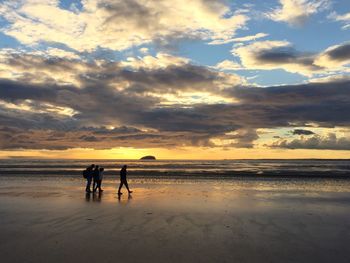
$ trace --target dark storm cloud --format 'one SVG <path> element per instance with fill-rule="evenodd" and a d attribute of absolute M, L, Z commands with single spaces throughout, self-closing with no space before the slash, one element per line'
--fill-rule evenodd
<path fill-rule="evenodd" d="M 124 92 L 139 94 L 151 92 L 160 94 L 171 93 L 175 93 L 183 91 L 203 91 L 212 90 L 216 88 L 214 85 L 215 82 L 225 81 L 225 76 L 224 76 L 205 67 L 188 64 L 177 66 L 169 66 L 164 68 L 146 69 L 142 68 L 138 70 L 127 69 L 119 66 L 114 63 L 109 65 L 105 65 L 96 72 L 89 72 L 80 76 L 80 80 L 84 86 L 97 85 L 113 85 L 124 82 L 128 82 L 130 87 Z M 239 78 L 237 78 L 237 83 L 239 83 Z"/>
<path fill-rule="evenodd" d="M 315 133 L 309 130 L 299 129 L 294 129 L 292 132 L 293 135 L 311 135 L 315 134 Z"/>
<path fill-rule="evenodd" d="M 25 104 L 30 110 L 15 109 L 0 103 L 0 135 L 2 139 L 1 149 L 31 148 L 36 149 L 63 149 L 79 147 L 102 149 L 122 146 L 145 147 L 206 146 L 215 147 L 211 139 L 234 140 L 230 147 L 253 147 L 254 141 L 259 138 L 256 130 L 260 128 L 270 128 L 304 126 L 316 122 L 320 127 L 350 126 L 350 80 L 345 80 L 326 83 L 313 83 L 298 85 L 268 87 L 264 88 L 254 87 L 234 86 L 224 89 L 217 87 L 221 83 L 227 81 L 225 75 L 203 67 L 187 64 L 162 68 L 130 70 L 122 67 L 117 63 L 105 63 L 98 66 L 92 65 L 90 70 L 79 72 L 77 79 L 80 86 L 47 83 L 41 84 L 19 80 L 0 80 L 0 101 L 18 105 Z M 217 103 L 209 104 L 175 105 L 161 106 L 162 99 L 152 96 L 172 92 L 194 91 L 204 91 L 230 99 L 235 99 L 236 102 L 221 104 Z M 60 107 L 72 109 L 71 117 L 60 113 Z M 85 68 L 89 68 L 89 64 L 80 62 Z M 117 127 L 110 129 L 105 127 Z"/>
<path fill-rule="evenodd" d="M 321 67 L 314 65 L 315 55 L 306 53 L 299 52 L 292 48 L 288 47 L 282 47 L 284 48 L 277 47 L 279 48 L 265 49 L 261 50 L 253 55 L 256 61 L 262 64 L 266 63 L 269 64 L 298 64 L 308 68 L 311 70 L 318 70 L 322 69 Z"/>
<path fill-rule="evenodd" d="M 65 78 L 68 74 L 75 83 L 70 85 L 79 85 L 85 88 L 99 86 L 98 92 L 108 86 L 112 86 L 113 89 L 118 88 L 123 88 L 122 83 L 128 82 L 128 89 L 124 92 L 138 93 L 153 92 L 162 93 L 176 93 L 180 91 L 204 91 L 208 90 L 212 91 L 216 83 L 228 81 L 228 75 L 210 70 L 206 67 L 183 62 L 182 64 L 176 65 L 170 65 L 166 67 L 142 68 L 135 69 L 123 65 L 119 62 L 105 62 L 98 64 L 74 60 L 69 60 L 61 58 L 44 58 L 39 56 L 22 54 L 13 54 L 9 53 L 3 59 L 2 63 L 7 67 L 9 72 L 14 71 L 20 83 L 30 84 L 34 82 L 38 84 L 38 79 L 43 78 L 43 84 L 52 86 L 66 82 Z M 241 80 L 237 76 L 234 81 L 238 84 Z M 20 91 L 31 93 L 34 91 L 29 89 Z M 167 58 L 171 60 L 172 56 Z M 3 86 L 7 84 L 2 83 Z M 60 80 L 55 82 L 56 79 Z M 156 58 L 152 58 L 156 61 Z"/>
<path fill-rule="evenodd" d="M 46 101 L 50 100 L 55 101 L 57 97 L 57 90 L 53 87 L 44 88 L 36 85 L 32 85 L 4 79 L 0 79 L 0 98 L 9 101 L 14 102 L 27 99 L 31 100 Z"/>
<path fill-rule="evenodd" d="M 261 41 L 233 48 L 231 51 L 233 55 L 239 57 L 243 66 L 247 69 L 260 69 L 264 70 L 283 69 L 286 71 L 307 76 L 318 74 L 328 74 L 331 72 L 346 72 L 346 65 L 350 63 L 350 42 L 329 47 L 323 51 L 316 53 L 304 52 L 297 50 L 289 43 L 285 41 Z"/>
<path fill-rule="evenodd" d="M 270 147 L 275 148 L 299 149 L 311 149 L 334 150 L 350 150 L 350 139 L 345 137 L 341 137 L 337 138 L 337 134 L 331 133 L 327 136 L 323 137 L 316 135 L 308 138 L 300 139 L 295 139 L 291 141 L 283 140 L 283 139 L 273 143 Z"/>
<path fill-rule="evenodd" d="M 76 63 L 74 61 L 62 58 L 55 57 L 45 58 L 39 56 L 27 54 L 12 54 L 9 56 L 7 56 L 6 64 L 8 65 L 26 70 L 31 70 L 29 69 L 34 68 L 37 70 L 41 70 L 45 69 L 50 68 L 50 71 L 70 71 L 75 70 Z"/>
<path fill-rule="evenodd" d="M 99 87 L 87 87 L 82 89 L 78 88 L 57 85 L 27 84 L 15 81 L 0 80 L 0 98 L 6 102 L 19 103 L 27 100 L 31 100 L 35 101 L 35 107 L 41 107 L 43 112 L 48 106 L 44 104 L 47 103 L 62 107 L 68 107 L 74 109 L 77 113 L 70 119 L 76 121 L 87 124 L 91 121 L 97 124 L 107 124 L 113 122 L 116 118 L 116 113 L 122 119 L 127 119 L 130 114 L 135 114 L 155 104 L 159 100 L 152 97 L 142 96 L 135 94 L 131 97 L 125 92 L 116 90 L 110 87 L 103 86 L 103 82 Z M 31 122 L 33 118 L 25 117 L 15 111 L 7 111 L 19 119 L 23 119 L 23 123 Z M 49 121 L 54 114 L 38 114 Z M 3 116 L 6 119 L 6 110 Z M 42 118 L 34 118 L 38 121 Z M 55 117 L 59 116 L 57 113 Z M 42 125 L 45 127 L 48 125 Z"/>
<path fill-rule="evenodd" d="M 303 105 L 312 105 L 326 103 L 336 103 L 345 104 L 350 102 L 350 80 L 344 80 L 342 81 L 336 81 L 325 83 L 313 83 L 294 85 L 275 86 L 266 88 L 254 87 L 239 87 L 223 91 L 229 96 L 239 99 L 241 103 L 248 103 L 272 105 L 290 106 Z"/>
<path fill-rule="evenodd" d="M 350 81 L 344 81 L 342 82 L 320 83 L 314 83 L 291 86 L 284 86 L 264 88 L 250 88 L 244 87 L 233 89 L 228 91 L 234 97 L 240 100 L 240 106 L 235 105 L 234 108 L 245 109 L 245 114 L 249 114 L 244 122 L 249 122 L 250 127 L 286 127 L 293 124 L 303 126 L 313 122 L 318 123 L 322 126 L 326 127 L 343 126 L 350 126 L 350 118 L 347 113 L 350 109 Z"/>
<path fill-rule="evenodd" d="M 75 120 L 68 116 L 64 116 L 57 114 L 53 113 L 49 113 L 43 112 L 44 113 L 39 113 L 23 110 L 10 109 L 0 106 L 0 125 L 6 128 L 13 128 L 11 127 L 19 128 L 24 130 L 31 129 L 49 129 L 61 131 L 74 130 L 78 128 L 79 126 Z"/>
<path fill-rule="evenodd" d="M 0 130 L 0 148 L 4 150 L 23 149 L 36 149 L 59 150 L 63 150 L 71 148 L 82 148 L 109 149 L 115 147 L 138 147 L 142 148 L 153 147 L 162 147 L 171 148 L 183 145 L 192 145 L 209 146 L 208 137 L 201 135 L 183 132 L 157 132 L 141 131 L 134 133 L 116 134 L 112 129 L 110 133 L 106 131 L 102 134 L 97 134 L 93 131 L 101 128 L 88 128 L 64 131 L 63 133 L 52 130 L 44 129 L 27 129 L 2 127 Z"/>
<path fill-rule="evenodd" d="M 253 148 L 254 144 L 252 143 L 259 138 L 259 137 L 256 130 L 248 128 L 249 129 L 241 129 L 236 131 L 235 134 L 230 135 L 226 135 L 222 137 L 222 139 L 229 140 L 235 140 L 235 142 L 224 146 L 226 147 L 245 148 Z"/>
<path fill-rule="evenodd" d="M 213 82 L 217 80 L 223 80 L 216 72 L 211 71 L 204 67 L 196 66 L 188 64 L 180 67 L 178 66 L 170 66 L 165 69 L 161 69 L 149 71 L 141 71 L 135 72 L 127 71 L 123 72 L 123 79 L 134 82 L 138 87 L 143 87 L 143 91 L 150 91 L 164 93 L 170 92 L 168 93 L 176 92 L 180 90 L 204 90 L 208 89 L 213 88 Z"/>
<path fill-rule="evenodd" d="M 341 45 L 340 45 L 330 49 L 324 53 L 332 60 L 339 61 L 343 61 L 350 60 L 350 43 L 346 43 Z"/>
<path fill-rule="evenodd" d="M 205 105 L 195 105 L 190 109 L 174 109 L 168 108 L 156 109 L 152 109 L 139 115 L 139 122 L 145 125 L 160 129 L 175 130 L 185 129 L 189 131 L 210 131 L 214 134 L 235 129 L 248 127 L 259 128 L 268 128 L 281 127 L 295 125 L 305 125 L 311 122 L 315 122 L 327 127 L 338 126 L 346 126 L 350 124 L 350 119 L 347 113 L 350 109 L 350 90 L 348 81 L 341 84 L 319 84 L 318 89 L 316 84 L 303 85 L 305 87 L 292 86 L 288 87 L 256 88 L 249 88 L 249 87 L 234 89 L 231 92 L 241 99 L 240 103 Z"/>
<path fill-rule="evenodd" d="M 85 127 L 81 129 L 91 131 L 95 134 L 99 134 L 97 135 L 104 134 L 127 134 L 143 132 L 141 130 L 134 127 L 120 126 L 122 127 L 111 128 L 113 129 L 107 129 L 103 127 L 97 128 L 87 128 Z"/>

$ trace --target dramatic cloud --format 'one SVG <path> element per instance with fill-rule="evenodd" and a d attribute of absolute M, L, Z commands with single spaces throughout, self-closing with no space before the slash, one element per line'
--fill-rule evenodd
<path fill-rule="evenodd" d="M 332 150 L 350 150 L 350 137 L 339 137 L 339 139 L 335 133 L 331 133 L 326 136 L 320 136 L 316 135 L 309 138 L 305 138 L 295 139 L 290 141 L 283 139 L 273 143 L 271 147 L 281 148 L 296 149 L 318 149 L 327 150 L 325 149 Z"/>
<path fill-rule="evenodd" d="M 148 55 L 141 58 L 131 58 L 125 61 L 113 62 L 100 61 L 92 62 L 85 62 L 61 58 L 46 58 L 41 56 L 35 55 L 11 53 L 0 53 L 1 62 L 0 65 L 0 77 L 8 79 L 16 79 L 22 82 L 38 84 L 67 84 L 79 87 L 87 85 L 106 85 L 118 90 L 127 90 L 128 92 L 147 93 L 157 92 L 158 94 L 175 93 L 187 91 L 205 91 L 220 88 L 224 88 L 241 83 L 241 78 L 235 75 L 231 75 L 212 71 L 205 67 L 192 65 L 188 59 L 182 58 L 160 53 L 153 57 Z"/>
<path fill-rule="evenodd" d="M 308 19 L 312 15 L 325 9 L 329 8 L 331 2 L 328 0 L 279 0 L 281 5 L 280 7 L 274 10 L 267 16 L 271 19 L 275 21 L 282 21 L 294 26 L 300 26 L 304 24 Z"/>
<path fill-rule="evenodd" d="M 308 53 L 296 51 L 288 41 L 262 41 L 260 42 L 255 42 L 251 44 L 236 48 L 232 50 L 233 55 L 238 56 L 240 59 L 244 67 L 250 69 L 264 69 L 268 70 L 281 68 L 287 71 L 309 75 L 314 72 L 321 71 L 323 68 L 314 64 L 315 55 Z"/>
<path fill-rule="evenodd" d="M 266 146 L 275 148 L 334 149 L 349 149 L 348 131 L 350 126 L 350 45 L 342 35 L 338 24 L 329 20 L 338 21 L 348 27 L 349 15 L 342 5 L 334 4 L 334 12 L 327 16 L 319 13 L 330 7 L 331 0 L 280 0 L 269 3 L 217 0 L 94 0 L 72 1 L 50 0 L 5 0 L 0 3 L 1 36 L 0 53 L 0 150 L 35 149 L 62 150 L 73 148 L 109 149 L 116 147 L 156 148 L 197 147 L 211 147 L 215 151 L 232 148 L 258 148 Z M 295 26 L 303 25 L 313 15 L 318 22 L 326 24 L 323 37 L 302 46 L 303 34 L 312 33 L 310 29 L 290 28 L 284 24 L 271 22 L 273 20 Z M 283 82 L 288 83 L 296 79 L 298 85 L 269 86 L 269 83 Z M 283 74 L 272 78 L 277 68 L 296 74 Z M 338 30 L 330 45 L 329 36 L 334 28 Z M 247 84 L 255 75 L 257 83 Z M 267 5 L 271 8 L 262 15 Z M 295 41 L 295 46 L 286 39 Z"/>
<path fill-rule="evenodd" d="M 339 45 L 336 45 L 329 48 L 319 55 L 315 62 L 316 65 L 327 67 L 340 68 L 348 64 L 350 64 L 350 42 Z"/>
<path fill-rule="evenodd" d="M 252 147 L 254 141 L 258 139 L 256 130 L 260 128 L 269 128 L 303 126 L 313 123 L 320 127 L 349 126 L 350 120 L 347 114 L 350 110 L 350 81 L 326 83 L 316 83 L 300 85 L 263 88 L 253 87 L 233 87 L 220 90 L 214 88 L 213 82 L 205 78 L 212 86 L 211 92 L 215 94 L 220 93 L 222 97 L 235 99 L 231 103 L 217 104 L 195 104 L 185 107 L 177 104 L 162 106 L 160 99 L 153 96 L 139 96 L 139 91 L 134 89 L 116 90 L 118 78 L 114 78 L 114 85 L 110 85 L 110 75 L 93 76 L 93 82 L 83 81 L 81 87 L 62 85 L 45 85 L 22 83 L 18 81 L 1 80 L 0 85 L 0 97 L 2 101 L 0 115 L 2 127 L 3 148 L 33 148 L 58 149 L 80 147 L 104 148 L 121 146 L 152 147 L 200 146 L 221 147 Z M 162 82 L 157 78 L 148 78 L 149 89 L 154 93 L 162 92 L 162 89 L 152 88 Z M 191 83 L 192 77 L 176 74 L 178 79 L 176 83 Z M 106 129 L 111 126 L 118 127 L 126 126 L 131 128 Z M 169 84 L 161 83 L 164 88 L 173 86 L 171 80 Z M 15 131 L 8 132 L 8 128 Z M 131 78 L 130 72 L 126 75 Z M 156 73 L 146 72 L 151 75 Z M 170 73 L 174 69 L 168 69 Z"/>
<path fill-rule="evenodd" d="M 210 146 L 207 136 L 199 135 L 183 132 L 176 133 L 174 132 L 169 133 L 165 132 L 149 131 L 144 131 L 130 127 L 121 126 L 121 127 L 108 130 L 104 128 L 90 128 L 62 131 L 54 130 L 32 129 L 27 130 L 11 127 L 0 127 L 0 148 L 4 150 L 21 149 L 36 149 L 63 150 L 71 148 L 82 148 L 105 149 L 109 149 L 113 147 L 133 147 L 146 148 L 155 146 L 160 147 L 170 148 L 189 145 L 206 146 Z"/>
<path fill-rule="evenodd" d="M 210 68 L 193 64 L 187 59 L 162 53 L 153 56 L 147 55 L 143 57 L 112 62 L 104 61 L 83 61 L 70 58 L 56 58 L 39 55 L 8 52 L 3 51 L 1 55 L 3 59 L 0 64 L 0 133 L 2 149 L 47 149 L 90 148 L 103 149 L 122 146 L 143 147 L 166 147 L 170 148 L 186 146 L 226 147 L 241 147 L 250 148 L 254 146 L 260 135 L 257 131 L 263 129 L 306 127 L 311 123 L 319 127 L 350 127 L 350 82 L 348 78 L 325 82 L 317 82 L 300 85 L 279 86 L 262 88 L 249 86 L 236 75 L 219 72 Z M 330 56 L 336 60 L 338 53 L 330 52 Z M 295 130 L 299 135 L 303 132 Z"/>
<path fill-rule="evenodd" d="M 82 8 L 78 9 L 74 6 L 69 10 L 61 8 L 59 0 L 41 1 L 33 0 L 7 1 L 0 4 L 0 15 L 10 24 L 1 31 L 6 34 L 15 38 L 23 44 L 30 45 L 41 43 L 60 43 L 79 51 L 91 51 L 99 47 L 115 50 L 122 50 L 150 42 L 167 43 L 167 39 L 196 38 L 207 40 L 224 40 L 232 37 L 236 30 L 244 26 L 248 18 L 242 14 L 232 15 L 228 6 L 222 1 L 194 0 L 190 1 L 182 0 L 169 1 L 165 0 L 88 0 L 82 1 Z"/>
<path fill-rule="evenodd" d="M 240 58 L 243 66 L 248 69 L 262 69 L 266 70 L 279 69 L 283 69 L 289 72 L 302 74 L 308 76 L 312 76 L 313 74 L 328 73 L 334 71 L 342 71 L 346 69 L 344 67 L 350 63 L 350 44 L 346 43 L 330 47 L 324 51 L 318 54 L 314 53 L 301 52 L 294 49 L 290 43 L 286 41 L 261 41 L 231 49 L 232 50 L 232 54 Z"/>

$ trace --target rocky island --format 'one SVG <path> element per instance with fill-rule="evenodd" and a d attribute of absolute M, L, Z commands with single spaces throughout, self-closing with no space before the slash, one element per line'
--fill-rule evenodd
<path fill-rule="evenodd" d="M 139 159 L 142 160 L 156 160 L 155 156 L 147 155 L 149 156 L 144 156 L 141 158 Z"/>

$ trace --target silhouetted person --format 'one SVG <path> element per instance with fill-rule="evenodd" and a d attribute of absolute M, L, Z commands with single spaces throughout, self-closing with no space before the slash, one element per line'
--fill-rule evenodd
<path fill-rule="evenodd" d="M 99 175 L 96 188 L 95 191 L 97 190 L 98 187 L 99 193 L 102 192 L 104 191 L 101 189 L 101 187 L 103 178 L 104 168 L 100 167 L 102 168 L 99 168 Z"/>
<path fill-rule="evenodd" d="M 96 166 L 93 164 L 86 168 L 86 169 L 83 173 L 84 179 L 85 177 L 87 181 L 86 188 L 86 192 L 89 193 L 91 192 L 91 189 L 90 189 L 93 176 L 93 168 Z"/>
<path fill-rule="evenodd" d="M 97 188 L 99 177 L 99 167 L 100 166 L 96 165 L 94 170 L 93 171 L 93 192 L 95 192 Z"/>
<path fill-rule="evenodd" d="M 118 195 L 119 195 L 123 194 L 120 192 L 123 185 L 127 188 L 129 194 L 133 192 L 131 191 L 130 190 L 128 186 L 127 179 L 127 165 L 125 165 L 121 168 L 120 173 L 120 183 L 118 191 Z"/>

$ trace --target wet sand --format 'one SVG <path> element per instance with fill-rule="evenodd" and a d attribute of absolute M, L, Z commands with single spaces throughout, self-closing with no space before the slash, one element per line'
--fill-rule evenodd
<path fill-rule="evenodd" d="M 272 180 L 268 179 L 200 180 L 129 180 L 134 192 L 130 197 L 126 193 L 126 189 L 119 200 L 116 194 L 115 182 L 107 180 L 104 185 L 105 190 L 102 195 L 85 195 L 83 181 L 70 179 L 30 178 L 0 177 L 0 248 L 1 262 L 191 262 L 350 262 L 348 247 L 350 240 L 350 180 Z"/>

